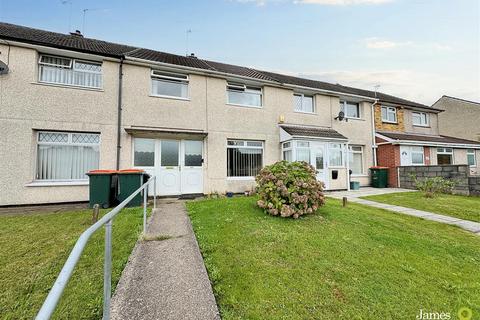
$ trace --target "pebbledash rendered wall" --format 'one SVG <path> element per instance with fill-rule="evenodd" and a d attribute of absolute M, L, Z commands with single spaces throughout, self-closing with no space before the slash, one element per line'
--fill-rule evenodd
<path fill-rule="evenodd" d="M 419 180 L 420 180 L 430 177 L 442 177 L 450 180 L 454 180 L 456 183 L 453 193 L 455 194 L 480 196 L 480 176 L 474 176 L 470 175 L 470 169 L 468 165 L 435 165 L 431 166 L 402 166 L 398 167 L 399 183 L 401 188 L 412 189 L 416 189 L 414 179 L 414 175 Z"/>

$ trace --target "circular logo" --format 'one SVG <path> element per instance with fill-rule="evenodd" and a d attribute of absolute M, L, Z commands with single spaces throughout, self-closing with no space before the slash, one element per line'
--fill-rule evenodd
<path fill-rule="evenodd" d="M 460 320 L 471 320 L 473 313 L 471 309 L 466 307 L 461 307 L 458 312 L 458 316 Z"/>

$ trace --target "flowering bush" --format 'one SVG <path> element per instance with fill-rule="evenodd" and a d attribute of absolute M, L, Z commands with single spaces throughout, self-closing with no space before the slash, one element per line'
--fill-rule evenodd
<path fill-rule="evenodd" d="M 281 161 L 272 165 L 264 167 L 256 177 L 257 186 L 257 190 L 260 200 L 257 201 L 257 205 L 265 210 L 265 212 L 272 215 L 279 215 L 282 217 L 290 217 L 297 218 L 304 214 L 314 213 L 320 206 L 324 205 L 325 201 L 323 193 L 323 183 L 316 180 L 316 170 L 312 166 L 305 162 L 293 162 Z"/>

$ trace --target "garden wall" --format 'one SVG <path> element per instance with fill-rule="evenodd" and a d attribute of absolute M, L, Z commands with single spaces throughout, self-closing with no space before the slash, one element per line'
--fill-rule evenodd
<path fill-rule="evenodd" d="M 417 177 L 420 181 L 422 178 L 439 176 L 449 180 L 455 180 L 456 185 L 453 191 L 454 194 L 469 195 L 473 195 L 480 196 L 480 176 L 470 176 L 469 165 L 434 165 L 430 166 L 402 166 L 398 167 L 399 185 L 401 188 L 412 189 L 416 189 L 414 180 L 412 175 Z"/>

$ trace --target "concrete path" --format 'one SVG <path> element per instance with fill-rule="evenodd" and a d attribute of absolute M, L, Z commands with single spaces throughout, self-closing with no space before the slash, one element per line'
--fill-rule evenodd
<path fill-rule="evenodd" d="M 406 215 L 415 216 L 424 219 L 457 226 L 463 229 L 474 233 L 480 236 L 480 223 L 434 213 L 395 205 L 387 204 L 359 198 L 361 197 L 371 195 L 383 194 L 397 192 L 408 192 L 413 190 L 394 188 L 387 188 L 383 189 L 371 188 L 362 188 L 357 191 L 347 191 L 329 192 L 327 195 L 334 198 L 341 199 L 346 196 L 349 201 L 361 204 L 383 209 Z"/>
<path fill-rule="evenodd" d="M 211 286 L 196 239 L 193 232 L 183 201 L 167 199 L 158 200 L 157 210 L 153 213 L 148 225 L 146 240 L 138 242 L 131 255 L 112 299 L 111 314 L 111 319 L 220 319 L 218 310 Z"/>

